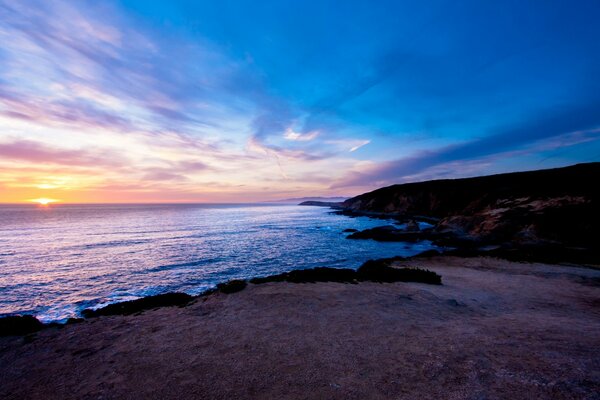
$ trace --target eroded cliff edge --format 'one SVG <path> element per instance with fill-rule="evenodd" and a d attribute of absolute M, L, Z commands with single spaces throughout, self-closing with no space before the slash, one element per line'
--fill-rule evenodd
<path fill-rule="evenodd" d="M 349 238 L 405 241 L 427 239 L 460 249 L 515 250 L 531 252 L 548 256 L 550 261 L 568 261 L 594 263 L 600 263 L 598 247 L 598 228 L 600 221 L 600 210 L 598 206 L 598 183 L 600 179 L 600 163 L 589 163 L 554 169 L 512 173 L 461 179 L 438 180 L 389 186 L 347 200 L 340 205 L 344 214 L 363 214 L 393 218 L 409 224 L 401 228 L 390 227 L 352 234 Z M 433 224 L 429 230 L 405 229 L 415 220 L 425 220 Z"/>

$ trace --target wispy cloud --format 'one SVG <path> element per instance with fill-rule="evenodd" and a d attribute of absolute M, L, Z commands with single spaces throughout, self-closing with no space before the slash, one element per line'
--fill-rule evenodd
<path fill-rule="evenodd" d="M 377 164 L 365 170 L 352 172 L 332 186 L 336 188 L 349 187 L 379 186 L 406 181 L 409 177 L 414 179 L 416 174 L 424 173 L 433 168 L 443 166 L 455 176 L 460 176 L 465 171 L 457 170 L 455 166 L 492 157 L 515 156 L 579 144 L 600 139 L 598 127 L 600 126 L 600 99 L 594 94 L 579 103 L 566 105 L 541 112 L 537 118 L 520 124 L 516 127 L 507 128 L 490 135 L 461 144 L 451 145 L 440 149 L 421 151 L 405 158 Z"/>
<path fill-rule="evenodd" d="M 292 128 L 287 128 L 284 135 L 285 139 L 295 141 L 309 141 L 313 140 L 320 135 L 318 131 L 314 131 L 306 133 L 295 132 Z"/>
<path fill-rule="evenodd" d="M 15 141 L 4 143 L 0 142 L 0 155 L 3 159 L 22 160 L 38 164 L 52 164 L 77 166 L 106 167 L 115 167 L 127 165 L 127 159 L 101 150 L 83 150 L 79 149 L 75 150 L 46 146 L 36 142 L 25 140 L 15 140 Z"/>

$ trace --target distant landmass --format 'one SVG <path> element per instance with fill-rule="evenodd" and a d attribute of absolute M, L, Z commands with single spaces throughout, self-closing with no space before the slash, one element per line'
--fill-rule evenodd
<path fill-rule="evenodd" d="M 270 202 L 283 203 L 292 203 L 297 204 L 307 202 L 315 202 L 336 203 L 340 203 L 348 199 L 349 199 L 350 195 L 345 197 L 308 197 L 294 198 L 275 200 Z"/>

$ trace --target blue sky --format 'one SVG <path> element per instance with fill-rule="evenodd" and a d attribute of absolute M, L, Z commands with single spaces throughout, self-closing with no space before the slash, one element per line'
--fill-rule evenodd
<path fill-rule="evenodd" d="M 123 0 L 111 2 L 33 2 L 0 1 L 0 125 L 0 192 L 11 202 L 27 196 L 55 197 L 67 201 L 245 201 L 304 195 L 351 195 L 393 183 L 552 167 L 600 160 L 600 3 L 596 1 L 429 1 L 425 2 L 309 1 L 159 1 Z"/>

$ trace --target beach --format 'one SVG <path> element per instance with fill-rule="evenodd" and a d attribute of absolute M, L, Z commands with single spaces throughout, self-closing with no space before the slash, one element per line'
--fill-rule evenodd
<path fill-rule="evenodd" d="M 422 267 L 442 275 L 442 284 L 361 282 L 356 284 L 326 282 L 297 284 L 284 282 L 250 284 L 243 290 L 232 294 L 216 293 L 200 297 L 185 307 L 163 307 L 134 315 L 91 318 L 80 323 L 46 329 L 26 337 L 0 337 L 0 398 L 13 399 L 137 398 L 272 399 L 298 398 L 315 399 L 400 399 L 429 398 L 460 399 L 509 398 L 597 399 L 600 392 L 600 270 L 575 266 L 511 262 L 493 258 L 465 258 L 442 256 L 397 261 L 394 267 Z"/>

